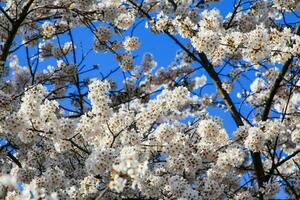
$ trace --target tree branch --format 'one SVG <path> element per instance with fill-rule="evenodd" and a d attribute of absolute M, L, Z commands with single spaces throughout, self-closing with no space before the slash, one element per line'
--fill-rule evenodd
<path fill-rule="evenodd" d="M 293 57 L 292 57 L 288 59 L 283 66 L 281 72 L 275 81 L 273 87 L 272 87 L 268 98 L 266 102 L 265 108 L 262 115 L 262 121 L 266 121 L 268 118 L 268 116 L 272 106 L 273 100 L 282 81 L 292 63 L 293 59 Z M 298 26 L 296 30 L 296 34 L 299 35 L 300 33 L 300 26 Z"/>
<path fill-rule="evenodd" d="M 0 6 L 0 10 L 9 21 L 12 25 L 14 22 L 14 21 L 3 8 L 4 7 Z"/>
<path fill-rule="evenodd" d="M 29 0 L 25 6 L 24 6 L 19 18 L 15 21 L 12 24 L 12 28 L 9 32 L 8 37 L 5 42 L 3 48 L 2 53 L 0 57 L 0 77 L 1 77 L 3 72 L 6 61 L 9 54 L 9 51 L 17 34 L 17 32 L 20 27 L 22 23 L 26 18 L 28 14 L 28 11 L 34 0 Z"/>

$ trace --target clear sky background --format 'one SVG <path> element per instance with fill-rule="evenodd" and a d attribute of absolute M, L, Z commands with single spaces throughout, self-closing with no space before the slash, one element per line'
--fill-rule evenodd
<path fill-rule="evenodd" d="M 140 50 L 134 51 L 133 55 L 136 56 L 135 64 L 139 65 L 141 62 L 143 54 L 148 53 L 152 53 L 159 67 L 168 67 L 175 58 L 176 52 L 181 49 L 167 36 L 163 34 L 153 34 L 150 30 L 145 28 L 145 21 L 136 21 L 140 24 L 134 30 L 133 34 L 139 37 L 141 44 Z M 88 73 L 81 78 L 94 77 L 102 78 L 99 71 L 104 75 L 108 74 L 112 70 L 118 67 L 118 64 L 115 59 L 113 54 L 108 52 L 106 53 L 101 52 L 99 53 L 91 52 L 88 56 L 84 63 L 89 69 L 94 65 L 99 65 L 100 70 Z M 78 59 L 79 61 L 82 53 L 87 53 L 93 45 L 93 36 L 90 30 L 85 27 L 73 29 L 72 32 L 76 46 L 77 61 Z M 236 128 L 235 124 L 228 112 L 224 112 L 218 108 L 210 108 L 208 110 L 210 114 L 220 116 L 223 120 L 225 128 L 230 135 Z M 221 0 L 221 2 L 211 4 L 210 9 L 214 8 L 219 9 L 224 18 L 228 13 L 232 11 L 235 0 Z M 21 48 L 16 53 L 19 57 L 20 63 L 23 67 L 27 65 L 25 50 L 25 48 Z M 49 65 L 56 65 L 56 59 L 47 59 L 39 64 L 39 70 L 43 70 Z M 118 72 L 114 74 L 111 78 L 121 85 L 122 81 L 124 77 L 120 69 Z M 234 102 L 237 101 L 236 93 L 241 91 L 241 87 L 237 84 L 236 84 L 232 93 L 230 94 Z M 214 86 L 209 86 L 204 91 L 208 93 L 216 92 Z M 241 82 L 245 88 L 249 88 L 250 82 L 243 78 Z M 65 36 L 60 36 L 60 41 L 63 45 L 64 42 L 70 41 L 66 34 Z M 124 38 L 131 35 L 131 28 L 121 36 L 117 37 Z M 286 17 L 288 22 L 295 22 L 295 17 L 291 16 Z M 196 72 L 194 76 L 200 76 L 204 73 L 206 75 L 205 71 L 201 70 Z M 247 75 L 252 78 L 254 78 L 254 73 L 250 71 Z M 37 48 L 31 48 L 30 52 L 35 53 Z M 178 39 L 184 43 L 188 40 L 184 40 L 177 36 Z M 197 63 L 193 67 L 199 67 Z M 245 113 L 250 110 L 246 108 Z M 72 56 L 68 56 L 71 61 Z M 17 42 L 21 42 L 19 38 Z M 216 71 L 220 70 L 216 67 Z M 207 82 L 210 82 L 209 77 Z"/>
<path fill-rule="evenodd" d="M 143 54 L 148 53 L 152 53 L 159 67 L 167 67 L 171 64 L 175 57 L 176 53 L 180 48 L 167 36 L 163 34 L 153 34 L 150 30 L 145 28 L 145 21 L 138 21 L 139 25 L 134 30 L 133 34 L 139 37 L 141 44 L 140 50 L 134 51 L 133 55 L 136 56 L 135 62 L 138 66 L 141 62 Z M 84 77 L 97 77 L 101 78 L 99 71 L 105 75 L 119 66 L 115 59 L 113 54 L 108 52 L 106 53 L 101 52 L 99 53 L 91 52 L 84 63 L 89 68 L 96 64 L 100 66 L 100 70 L 86 74 Z M 77 28 L 72 31 L 77 50 L 77 60 L 79 60 L 82 52 L 87 53 L 92 46 L 94 40 L 91 31 L 85 27 Z M 224 125 L 229 134 L 230 134 L 237 128 L 229 113 L 221 111 L 219 108 L 210 108 L 208 110 L 210 114 L 220 116 L 224 121 Z M 219 9 L 224 17 L 232 10 L 234 4 L 234 0 L 224 0 L 219 3 L 212 4 L 210 8 L 215 8 Z M 20 48 L 17 52 L 21 66 L 27 66 L 25 48 Z M 41 63 L 38 70 L 43 70 L 49 65 L 55 66 L 57 60 L 53 59 L 47 59 Z M 121 83 L 124 77 L 120 70 L 111 77 L 118 83 Z M 203 91 L 210 93 L 215 92 L 215 88 L 213 86 L 209 86 Z M 60 41 L 62 44 L 67 41 L 70 41 L 66 34 L 65 36 L 60 36 Z M 124 38 L 131 35 L 131 29 L 119 37 Z M 202 70 L 195 72 L 195 76 L 200 76 L 203 74 L 207 74 Z M 35 53 L 37 48 L 32 48 L 30 52 Z M 185 42 L 188 40 L 183 40 L 178 36 L 177 38 L 181 41 Z M 236 95 L 234 92 L 231 96 L 235 99 Z M 199 66 L 194 63 L 195 68 Z M 71 59 L 71 56 L 67 56 Z"/>
<path fill-rule="evenodd" d="M 153 54 L 156 61 L 159 67 L 168 67 L 169 63 L 170 65 L 175 58 L 176 52 L 181 49 L 167 36 L 163 34 L 153 34 L 150 30 L 145 28 L 145 21 L 140 23 L 134 31 L 134 35 L 138 36 L 141 42 L 141 46 L 139 50 L 132 53 L 137 57 L 135 60 L 136 64 L 140 64 L 143 54 L 148 52 Z M 111 53 L 93 53 L 89 58 L 86 63 L 91 65 L 95 64 L 99 64 L 101 72 L 106 75 L 110 70 L 115 69 L 118 65 Z M 207 110 L 213 115 L 216 115 L 221 117 L 224 121 L 224 125 L 226 129 L 231 134 L 236 128 L 235 124 L 231 117 L 229 113 L 224 112 L 217 108 L 211 108 Z M 74 38 L 78 41 L 82 41 L 87 50 L 91 45 L 93 41 L 90 31 L 86 29 L 81 29 L 74 32 Z M 225 16 L 233 9 L 234 0 L 224 0 L 220 3 L 212 4 L 211 8 L 215 7 L 220 10 L 223 16 Z M 123 80 L 123 75 L 120 71 L 113 76 L 114 80 L 119 79 L 118 82 Z M 196 72 L 195 76 L 200 76 L 207 73 L 201 70 Z M 211 92 L 215 92 L 215 88 L 211 86 L 204 91 Z M 131 30 L 130 30 L 121 37 L 124 37 L 131 35 Z M 186 42 L 183 40 L 179 37 L 176 37 L 181 41 Z M 193 65 L 198 68 L 197 64 Z"/>

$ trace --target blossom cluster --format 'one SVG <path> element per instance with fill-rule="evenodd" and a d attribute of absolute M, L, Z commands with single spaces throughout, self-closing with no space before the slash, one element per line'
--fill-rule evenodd
<path fill-rule="evenodd" d="M 292 15 L 298 19 L 299 0 L 270 0 L 236 1 L 231 14 L 224 16 L 214 6 L 217 0 L 146 0 L 142 1 L 126 0 L 25 0 L 0 0 L 0 136 L 5 139 L 0 141 L 0 199 L 10 200 L 37 199 L 41 200 L 140 199 L 174 199 L 185 200 L 204 199 L 274 199 L 283 189 L 290 199 L 300 199 L 300 119 L 299 115 L 300 105 L 300 31 L 298 24 L 290 23 L 286 17 Z M 141 21 L 149 31 L 170 39 L 181 48 L 167 67 L 161 67 L 156 55 L 143 52 L 143 37 L 139 37 Z M 103 53 L 115 59 L 116 69 L 104 68 L 94 58 Z M 85 41 L 79 44 L 75 32 L 86 28 L 91 34 L 92 45 Z M 123 80 L 115 79 L 116 74 L 122 75 Z M 221 109 L 216 115 L 215 109 Z"/>

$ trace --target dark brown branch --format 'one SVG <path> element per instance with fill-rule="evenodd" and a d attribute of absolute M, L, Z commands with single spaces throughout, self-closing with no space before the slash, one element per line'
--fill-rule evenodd
<path fill-rule="evenodd" d="M 1 77 L 3 72 L 6 61 L 9 54 L 9 51 L 17 34 L 17 32 L 20 27 L 22 23 L 26 18 L 28 14 L 28 11 L 34 0 L 29 0 L 25 6 L 24 6 L 22 11 L 18 19 L 12 24 L 12 28 L 9 32 L 8 37 L 5 42 L 3 48 L 2 53 L 0 57 L 0 70 L 3 70 L 1 71 L 0 72 L 0 77 Z"/>
<path fill-rule="evenodd" d="M 234 18 L 238 12 L 238 10 L 240 7 L 242 1 L 240 0 L 239 0 L 237 4 L 235 2 L 234 9 L 230 18 L 228 22 L 225 27 L 225 29 L 229 29 L 230 28 L 232 23 L 234 19 Z"/>
<path fill-rule="evenodd" d="M 90 154 L 92 153 L 82 147 L 76 143 L 71 139 L 68 140 L 65 140 L 71 142 L 71 144 L 78 148 L 80 150 L 89 155 Z"/>
<path fill-rule="evenodd" d="M 19 160 L 10 152 L 8 152 L 7 155 L 19 168 L 22 168 L 22 166 Z"/>
<path fill-rule="evenodd" d="M 295 156 L 299 153 L 300 153 L 300 149 L 298 149 L 298 150 L 288 156 L 284 159 L 277 163 L 275 166 L 278 167 L 287 161 Z"/>
<path fill-rule="evenodd" d="M 285 183 L 288 188 L 295 197 L 297 200 L 298 198 L 299 200 L 300 196 L 297 192 L 292 184 L 281 174 L 277 168 L 276 169 L 276 170 L 278 174 Z"/>
<path fill-rule="evenodd" d="M 244 124 L 239 113 L 234 105 L 234 104 L 230 96 L 229 95 L 222 86 L 222 82 L 219 77 L 211 63 L 208 60 L 205 54 L 203 53 L 199 53 L 199 56 L 201 60 L 201 64 L 203 67 L 207 72 L 212 79 L 217 89 L 219 94 L 223 99 L 226 105 L 234 120 L 238 126 L 243 126 Z"/>
<path fill-rule="evenodd" d="M 4 7 L 0 6 L 0 10 L 9 21 L 12 25 L 14 22 L 14 21 L 3 8 Z"/>
<path fill-rule="evenodd" d="M 276 94 L 278 89 L 279 89 L 280 85 L 292 62 L 293 58 L 290 58 L 284 65 L 281 72 L 275 81 L 275 82 L 272 88 L 271 89 L 268 99 L 267 99 L 264 111 L 262 115 L 262 121 L 266 121 L 268 118 L 268 116 L 272 106 L 273 100 Z"/>
<path fill-rule="evenodd" d="M 262 121 L 266 121 L 268 118 L 268 116 L 272 106 L 273 100 L 279 88 L 282 81 L 283 81 L 284 77 L 286 74 L 288 70 L 292 63 L 293 59 L 293 57 L 292 57 L 288 59 L 283 66 L 281 72 L 275 81 L 273 86 L 272 87 L 268 98 L 266 102 L 265 108 L 262 115 Z M 299 35 L 300 33 L 300 26 L 298 26 L 296 30 L 296 34 Z"/>

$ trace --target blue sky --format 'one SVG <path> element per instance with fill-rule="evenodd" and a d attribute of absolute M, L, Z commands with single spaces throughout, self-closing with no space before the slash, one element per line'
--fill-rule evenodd
<path fill-rule="evenodd" d="M 145 28 L 145 21 L 142 21 L 134 31 L 134 35 L 138 36 L 141 42 L 141 48 L 137 51 L 134 52 L 136 64 L 140 64 L 143 54 L 149 52 L 153 54 L 158 64 L 158 67 L 167 67 L 174 60 L 176 53 L 180 48 L 167 36 L 163 34 L 154 34 L 149 30 Z M 100 71 L 94 71 L 85 75 L 84 77 L 101 77 L 100 72 L 104 75 L 108 74 L 112 70 L 118 67 L 118 65 L 112 53 L 97 53 L 91 52 L 84 63 L 89 68 L 96 64 L 100 67 Z M 92 46 L 93 40 L 93 35 L 86 27 L 73 29 L 72 32 L 77 47 L 77 60 L 79 60 L 82 52 L 87 53 Z M 210 114 L 220 116 L 223 120 L 225 128 L 230 135 L 237 128 L 229 113 L 217 108 L 209 108 L 208 110 Z M 224 0 L 219 3 L 212 4 L 210 8 L 216 8 L 220 10 L 221 14 L 225 17 L 232 10 L 235 0 Z M 20 59 L 21 65 L 26 66 L 27 64 L 25 57 L 25 49 L 21 48 L 18 52 Z M 46 68 L 49 64 L 55 66 L 56 60 L 52 59 L 48 59 L 40 64 L 40 69 Z M 120 70 L 111 77 L 118 83 L 121 83 L 123 79 L 123 75 Z M 241 87 L 236 85 L 233 92 L 230 94 L 234 102 L 237 101 L 236 92 L 240 91 Z M 208 93 L 212 93 L 216 91 L 212 85 L 203 90 Z M 245 79 L 240 82 L 247 88 L 249 88 L 250 82 Z M 60 36 L 61 44 L 69 40 L 66 34 L 65 36 Z M 131 29 L 122 35 L 119 39 L 131 35 Z M 203 74 L 207 74 L 202 70 L 196 72 L 195 76 L 200 76 Z M 248 74 L 252 79 L 254 76 L 254 72 Z M 246 108 L 244 114 L 248 112 L 250 108 Z M 293 17 L 291 17 L 286 20 L 293 21 Z M 178 37 L 179 41 L 187 42 L 181 39 Z M 31 49 L 31 53 L 37 50 L 35 49 Z M 199 66 L 194 63 L 195 68 Z"/>
<path fill-rule="evenodd" d="M 166 35 L 162 34 L 153 34 L 150 30 L 145 28 L 145 22 L 142 22 L 134 31 L 134 35 L 138 36 L 141 43 L 141 48 L 133 54 L 138 57 L 136 59 L 136 64 L 139 64 L 141 60 L 143 54 L 149 52 L 153 54 L 158 64 L 158 67 L 167 67 L 174 60 L 176 53 L 180 48 Z M 114 56 L 110 53 L 101 53 L 97 54 L 94 54 L 89 58 L 87 63 L 94 64 L 99 64 L 102 73 L 104 74 L 108 73 L 111 69 L 115 69 L 117 67 L 117 63 L 114 59 Z M 231 117 L 229 113 L 221 111 L 220 109 L 211 108 L 209 111 L 212 115 L 220 116 L 224 120 L 224 124 L 226 129 L 231 134 L 236 128 L 235 124 Z M 84 41 L 83 45 L 87 47 L 87 48 L 91 46 L 92 41 L 92 37 L 87 37 L 87 35 L 90 35 L 89 30 L 85 29 L 80 29 L 80 31 L 75 31 L 74 34 L 76 40 L 80 41 L 80 40 Z M 219 8 L 223 16 L 226 16 L 233 6 L 234 0 L 228 0 L 221 3 L 213 4 L 212 7 Z M 123 76 L 120 71 L 117 75 L 113 76 L 115 80 L 123 81 Z M 214 87 L 208 87 L 207 92 L 213 92 L 215 91 Z M 199 71 L 194 75 L 199 76 L 206 73 L 203 71 Z M 123 37 L 130 35 L 131 31 L 130 29 L 127 33 L 124 33 Z M 193 66 L 198 67 L 197 64 Z M 179 38 L 182 42 L 183 40 Z"/>
<path fill-rule="evenodd" d="M 163 34 L 154 34 L 149 30 L 145 28 L 145 21 L 142 21 L 134 31 L 134 35 L 139 37 L 141 44 L 141 48 L 137 51 L 134 52 L 136 65 L 140 63 L 144 53 L 152 53 L 157 61 L 159 67 L 167 67 L 174 60 L 176 53 L 180 48 L 167 36 Z M 99 65 L 100 72 L 105 75 L 118 66 L 113 54 L 111 53 L 97 53 L 91 52 L 84 63 L 89 68 L 96 64 Z M 73 29 L 72 32 L 76 45 L 77 51 L 77 60 L 79 60 L 82 52 L 87 53 L 92 46 L 93 40 L 93 35 L 86 27 Z M 236 127 L 229 113 L 221 111 L 220 109 L 211 108 L 207 110 L 213 115 L 219 116 L 223 119 L 226 130 L 230 133 L 234 131 Z M 214 4 L 211 6 L 220 9 L 222 15 L 226 16 L 233 6 L 234 0 L 229 0 Z M 17 53 L 19 57 L 20 63 L 23 67 L 27 65 L 25 52 L 25 48 L 21 48 Z M 54 59 L 47 59 L 41 63 L 38 70 L 43 70 L 49 65 L 55 66 L 56 60 Z M 123 75 L 120 70 L 111 77 L 119 84 L 123 79 Z M 101 77 L 99 71 L 94 71 L 85 75 L 84 77 Z M 60 36 L 61 44 L 69 40 L 66 34 L 65 36 Z M 215 91 L 214 87 L 211 86 L 205 91 L 211 93 Z M 124 38 L 131 34 L 131 29 L 120 37 Z M 203 71 L 199 71 L 194 75 L 199 76 L 206 73 Z M 37 50 L 33 48 L 29 51 L 33 53 Z M 182 42 L 187 42 L 185 41 L 179 38 Z M 197 67 L 199 66 L 195 65 L 193 66 Z"/>

